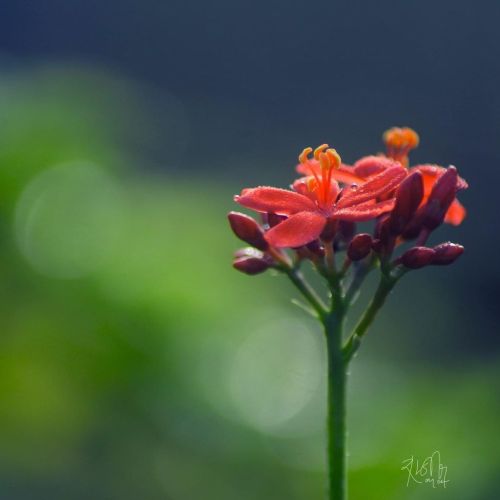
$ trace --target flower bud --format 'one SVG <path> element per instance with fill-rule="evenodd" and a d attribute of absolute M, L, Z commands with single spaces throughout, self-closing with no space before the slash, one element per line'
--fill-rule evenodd
<path fill-rule="evenodd" d="M 452 263 L 460 257 L 464 251 L 464 247 L 460 245 L 448 242 L 435 246 L 433 249 L 435 253 L 432 260 L 432 265 L 448 265 Z"/>
<path fill-rule="evenodd" d="M 262 273 L 272 266 L 272 261 L 261 252 L 253 248 L 243 248 L 234 253 L 233 267 L 243 273 L 250 275 L 254 275 Z"/>
<path fill-rule="evenodd" d="M 270 246 L 264 238 L 264 232 L 257 222 L 249 216 L 238 212 L 229 212 L 228 218 L 231 228 L 236 236 L 243 241 L 261 250 L 265 250 Z"/>
<path fill-rule="evenodd" d="M 347 253 L 348 257 L 353 261 L 357 261 L 362 259 L 366 257 L 371 251 L 372 247 L 372 236 L 366 233 L 362 233 L 356 235 L 351 241 L 348 248 Z"/>
<path fill-rule="evenodd" d="M 272 213 L 267 213 L 267 224 L 268 224 L 270 228 L 274 227 L 284 220 L 286 220 L 286 216 L 279 215 Z"/>
<path fill-rule="evenodd" d="M 379 254 L 383 252 L 385 247 L 384 243 L 381 239 L 375 238 L 372 242 L 372 247 L 373 251 Z"/>
<path fill-rule="evenodd" d="M 399 186 L 395 196 L 396 200 L 394 208 L 390 214 L 388 222 L 388 227 L 391 233 L 395 236 L 401 234 L 412 218 L 420 204 L 423 197 L 423 182 L 422 175 L 419 171 L 415 171 L 407 177 Z"/>
<path fill-rule="evenodd" d="M 384 245 L 391 239 L 391 235 L 389 229 L 389 219 L 390 215 L 385 214 L 378 220 L 375 226 L 374 231 L 374 238 L 380 240 Z"/>
<path fill-rule="evenodd" d="M 418 237 L 421 231 L 423 226 L 421 221 L 423 220 L 421 211 L 419 210 L 404 230 L 402 236 L 404 240 L 412 240 Z"/>
<path fill-rule="evenodd" d="M 455 167 L 450 166 L 443 175 L 439 177 L 434 186 L 425 205 L 422 209 L 422 224 L 430 230 L 437 228 L 443 221 L 448 209 L 455 198 L 457 187 L 458 174 Z"/>
<path fill-rule="evenodd" d="M 408 268 L 413 269 L 417 269 L 428 265 L 432 263 L 432 260 L 435 254 L 434 250 L 430 248 L 419 246 L 408 249 L 401 257 L 400 260 L 403 265 Z"/>
<path fill-rule="evenodd" d="M 323 257 L 325 253 L 323 248 L 320 244 L 318 240 L 314 240 L 306 245 L 309 251 L 320 257 Z"/>
<path fill-rule="evenodd" d="M 234 259 L 238 259 L 244 257 L 249 257 L 262 258 L 264 257 L 264 253 L 252 247 L 244 247 L 234 252 Z"/>

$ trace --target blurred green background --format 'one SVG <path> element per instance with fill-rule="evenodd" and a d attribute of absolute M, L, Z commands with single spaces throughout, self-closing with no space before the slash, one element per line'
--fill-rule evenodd
<path fill-rule="evenodd" d="M 378 47 L 384 58 L 363 54 L 372 31 L 359 31 L 352 45 L 299 31 L 300 9 L 287 10 L 276 32 L 267 27 L 281 10 L 256 4 L 268 16 L 255 32 L 245 27 L 233 45 L 227 44 L 223 29 L 240 25 L 242 13 L 223 3 L 206 7 L 150 2 L 139 8 L 126 1 L 115 19 L 116 2 L 103 2 L 101 17 L 54 1 L 41 8 L 20 2 L 7 8 L 0 78 L 0 499 L 152 499 L 193 500 L 322 499 L 326 487 L 324 442 L 325 380 L 324 352 L 320 329 L 289 301 L 297 295 L 284 278 L 268 274 L 251 278 L 235 272 L 230 265 L 232 252 L 240 246 L 227 227 L 226 213 L 233 208 L 232 195 L 247 185 L 291 182 L 296 153 L 307 145 L 330 141 L 350 161 L 379 149 L 379 134 L 390 125 L 414 125 L 423 137 L 415 159 L 456 164 L 472 187 L 462 198 L 471 213 L 461 228 L 442 228 L 435 242 L 451 239 L 466 245 L 466 254 L 453 267 L 425 269 L 407 276 L 392 296 L 352 365 L 349 392 L 349 487 L 352 500 L 498 499 L 500 385 L 498 324 L 498 226 L 495 195 L 499 180 L 497 70 L 493 66 L 493 51 L 478 52 L 494 26 L 471 10 L 450 15 L 457 34 L 437 44 L 447 62 L 432 78 L 437 87 L 396 70 L 395 81 L 385 73 L 392 60 L 383 34 Z M 402 461 L 413 456 L 422 460 L 438 449 L 449 472 L 447 489 L 407 483 Z M 394 54 L 410 53 L 420 71 L 438 67 L 431 46 L 409 35 Z M 344 76 L 325 81 L 337 69 L 301 68 L 302 60 L 320 47 L 325 53 L 333 46 L 337 57 L 324 63 L 345 64 Z M 342 34 L 356 20 L 377 31 L 354 7 L 336 21 Z M 471 70 L 492 76 L 494 82 L 476 79 L 474 89 L 467 92 Z M 373 95 L 365 78 L 371 72 L 385 93 Z M 373 286 L 370 281 L 354 312 L 359 313 Z M 260 13 L 247 6 L 244 14 L 256 22 Z M 482 37 L 470 51 L 462 50 L 480 32 Z M 447 85 L 450 73 L 467 79 Z M 417 12 L 391 11 L 390 19 Z M 367 64 L 364 76 L 357 64 Z"/>

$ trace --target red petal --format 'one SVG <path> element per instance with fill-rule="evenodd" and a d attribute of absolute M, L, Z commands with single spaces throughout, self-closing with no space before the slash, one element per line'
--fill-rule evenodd
<path fill-rule="evenodd" d="M 287 247 L 292 248 L 302 246 L 315 240 L 319 237 L 326 223 L 326 218 L 322 215 L 316 212 L 300 212 L 290 217 L 267 232 L 265 236 L 266 240 L 273 246 L 278 247 Z"/>
<path fill-rule="evenodd" d="M 342 208 L 362 203 L 386 194 L 395 189 L 406 176 L 408 172 L 404 167 L 398 166 L 394 166 L 373 177 L 358 188 L 349 192 L 341 198 L 337 205 L 338 208 Z"/>
<path fill-rule="evenodd" d="M 397 166 L 399 164 L 391 159 L 384 156 L 375 156 L 367 156 L 360 159 L 356 162 L 353 167 L 354 173 L 358 176 L 366 179 L 371 176 L 375 175 L 391 167 Z"/>
<path fill-rule="evenodd" d="M 349 221 L 357 221 L 361 222 L 370 220 L 393 209 L 396 200 L 393 198 L 377 203 L 370 201 L 352 206 L 338 209 L 335 209 L 331 218 Z"/>
<path fill-rule="evenodd" d="M 336 180 L 345 184 L 352 184 L 354 183 L 359 184 L 364 182 L 364 179 L 354 173 L 353 167 L 346 165 L 341 165 L 340 167 L 332 171 L 332 178 Z"/>
<path fill-rule="evenodd" d="M 299 177 L 301 178 L 295 180 L 291 186 L 294 191 L 313 200 L 314 199 L 309 190 L 308 185 L 308 179 L 311 177 Z"/>
<path fill-rule="evenodd" d="M 421 165 L 417 165 L 411 168 L 411 171 L 415 170 L 419 170 L 424 176 L 424 184 L 427 183 L 433 185 L 433 181 L 434 181 L 448 170 L 444 167 L 432 164 L 423 164 Z M 464 179 L 459 176 L 457 182 L 457 190 L 468 189 L 468 183 Z"/>
<path fill-rule="evenodd" d="M 287 190 L 270 187 L 256 187 L 258 188 L 247 189 L 243 190 L 240 196 L 235 196 L 235 201 L 241 205 L 259 212 L 266 212 L 284 215 L 290 215 L 299 212 L 316 210 L 316 205 L 310 199 L 300 194 Z"/>
<path fill-rule="evenodd" d="M 466 215 L 466 210 L 460 202 L 456 198 L 452 203 L 447 212 L 444 221 L 453 225 L 459 225 L 464 219 Z"/>

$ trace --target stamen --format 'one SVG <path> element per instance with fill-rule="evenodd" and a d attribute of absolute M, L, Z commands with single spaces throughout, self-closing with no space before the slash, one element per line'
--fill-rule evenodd
<path fill-rule="evenodd" d="M 331 148 L 326 151 L 326 152 L 329 158 L 330 164 L 331 164 L 331 168 L 339 168 L 341 164 L 341 158 L 340 156 L 335 149 Z"/>
<path fill-rule="evenodd" d="M 319 146 L 314 150 L 314 156 L 316 160 L 319 160 L 319 157 L 322 152 L 328 148 L 328 144 L 323 144 Z"/>
<path fill-rule="evenodd" d="M 321 152 L 319 155 L 319 160 L 321 167 L 321 178 L 322 176 L 321 182 L 323 201 L 324 204 L 327 205 L 328 194 L 329 188 L 329 178 L 333 169 L 331 164 L 330 159 L 327 153 Z"/>
<path fill-rule="evenodd" d="M 299 156 L 298 158 L 300 163 L 303 164 L 307 163 L 309 159 L 308 157 L 309 155 L 313 150 L 311 147 L 306 147 Z"/>
<path fill-rule="evenodd" d="M 309 177 L 306 181 L 306 185 L 309 192 L 313 192 L 316 189 L 317 185 L 317 180 L 313 177 Z"/>
<path fill-rule="evenodd" d="M 414 130 L 408 127 L 393 127 L 385 132 L 383 135 L 383 140 L 386 145 L 388 157 L 392 158 L 406 166 L 408 165 L 408 153 L 419 145 L 419 136 Z"/>
<path fill-rule="evenodd" d="M 327 154 L 322 152 L 319 155 L 318 159 L 321 166 L 323 172 L 327 171 L 331 169 L 331 166 L 329 158 Z"/>

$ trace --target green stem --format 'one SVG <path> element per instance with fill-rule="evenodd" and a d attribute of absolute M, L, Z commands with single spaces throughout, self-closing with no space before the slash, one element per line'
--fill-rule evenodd
<path fill-rule="evenodd" d="M 346 422 L 346 400 L 347 364 L 344 360 L 342 352 L 342 333 L 344 318 L 344 311 L 338 310 L 330 314 L 325 324 L 325 329 L 328 352 L 328 405 L 327 409 L 328 445 L 329 500 L 345 500 L 347 496 Z"/>
<path fill-rule="evenodd" d="M 292 282 L 317 313 L 322 322 L 327 312 L 325 305 L 321 299 L 314 290 L 307 282 L 302 275 L 297 269 L 289 269 L 285 271 Z"/>
<path fill-rule="evenodd" d="M 347 290 L 345 297 L 345 301 L 348 307 L 352 303 L 364 280 L 374 267 L 374 259 L 372 258 L 368 263 L 364 262 L 359 262 L 355 263 L 354 268 L 354 272 L 353 279 L 350 285 Z"/>
<path fill-rule="evenodd" d="M 360 340 L 366 332 L 373 322 L 378 312 L 384 304 L 387 297 L 392 290 L 399 278 L 389 276 L 382 274 L 378 287 L 372 300 L 365 311 L 348 339 L 343 347 L 344 357 L 346 361 L 350 360 L 359 346 Z"/>

